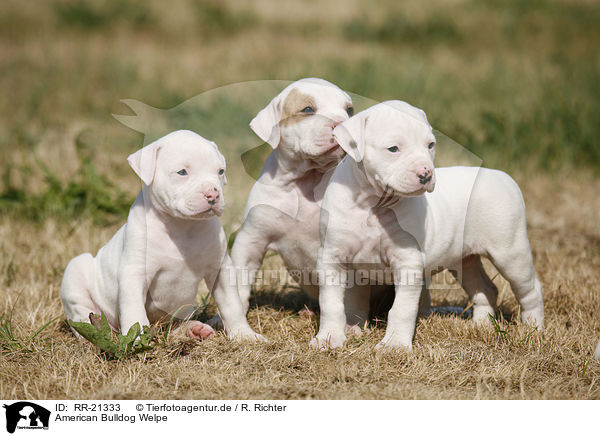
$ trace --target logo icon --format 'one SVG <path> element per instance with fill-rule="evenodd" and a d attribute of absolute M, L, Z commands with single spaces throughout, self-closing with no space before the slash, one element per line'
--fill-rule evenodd
<path fill-rule="evenodd" d="M 9 433 L 14 433 L 17 428 L 22 429 L 48 429 L 50 416 L 51 412 L 43 407 L 31 402 L 21 401 L 23 402 L 17 402 L 10 405 L 2 405 L 6 410 L 6 428 Z"/>

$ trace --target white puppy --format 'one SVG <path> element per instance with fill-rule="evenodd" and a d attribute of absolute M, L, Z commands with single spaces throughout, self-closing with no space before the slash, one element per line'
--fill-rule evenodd
<path fill-rule="evenodd" d="M 486 320 L 495 310 L 497 290 L 483 269 L 480 256 L 489 258 L 510 284 L 521 307 L 521 316 L 524 322 L 531 322 L 541 329 L 544 318 L 541 283 L 536 278 L 527 234 L 524 202 L 517 184 L 507 174 L 495 170 L 466 167 L 453 167 L 434 170 L 435 137 L 423 111 L 398 100 L 376 105 L 352 117 L 334 130 L 334 136 L 348 155 L 336 168 L 324 195 L 322 220 L 325 234 L 317 270 L 323 275 L 319 301 L 321 312 L 320 330 L 310 345 L 321 348 L 342 346 L 345 341 L 344 274 L 349 271 L 359 273 L 354 279 L 373 278 L 373 270 L 386 283 L 395 283 L 396 289 L 395 300 L 389 313 L 386 334 L 378 346 L 411 348 L 423 278 L 440 269 L 462 270 L 462 276 L 456 275 L 474 303 L 474 321 Z"/>
<path fill-rule="evenodd" d="M 182 320 L 192 314 L 199 283 L 203 278 L 212 291 L 229 337 L 256 339 L 260 337 L 248 325 L 233 279 L 229 277 L 230 258 L 227 254 L 227 241 L 218 217 L 224 209 L 223 188 L 225 182 L 225 161 L 215 144 L 190 131 L 181 130 L 173 132 L 132 154 L 128 159 L 130 165 L 145 184 L 130 210 L 127 222 L 99 252 L 94 258 L 89 252 L 76 257 L 67 265 L 62 284 L 61 295 L 67 318 L 76 321 L 87 321 L 90 313 L 104 313 L 113 329 L 125 333 L 136 323 L 144 326 L 157 321 L 168 321 L 173 314 Z M 211 327 L 197 321 L 190 321 L 183 326 L 191 338 L 206 338 L 214 332 Z"/>
<path fill-rule="evenodd" d="M 318 298 L 318 283 L 315 272 L 318 249 L 320 245 L 319 228 L 320 205 L 322 194 L 334 167 L 345 154 L 333 137 L 333 129 L 353 114 L 352 99 L 336 86 L 322 79 L 308 78 L 292 83 L 278 95 L 251 121 L 250 125 L 254 132 L 274 148 L 249 196 L 244 215 L 244 223 L 237 236 L 231 252 L 232 260 L 238 271 L 238 288 L 245 311 L 249 305 L 250 289 L 267 249 L 273 249 L 280 254 L 287 268 L 295 277 L 299 277 L 300 286 L 313 298 Z M 369 302 L 367 297 L 366 301 L 348 302 L 348 321 L 356 325 L 365 321 Z M 363 300 L 365 295 L 357 295 Z"/>

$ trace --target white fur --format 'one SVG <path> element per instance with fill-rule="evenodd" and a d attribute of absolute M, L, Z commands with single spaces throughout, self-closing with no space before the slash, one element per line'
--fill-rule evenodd
<path fill-rule="evenodd" d="M 276 149 L 282 141 L 289 147 L 302 154 L 309 154 L 318 155 L 323 151 L 316 147 L 321 139 L 325 140 L 324 146 L 330 146 L 331 132 L 322 132 L 321 129 L 326 128 L 331 121 L 336 121 L 340 122 L 348 118 L 345 109 L 347 105 L 352 103 L 351 98 L 344 92 L 336 86 L 329 82 L 318 78 L 304 78 L 289 85 L 270 101 L 268 105 L 260 111 L 250 123 L 251 129 L 262 139 Z M 293 89 L 314 97 L 318 106 L 317 117 L 307 117 L 299 128 L 281 128 L 283 105 L 286 98 Z"/>
<path fill-rule="evenodd" d="M 434 171 L 435 138 L 423 112 L 402 102 L 384 102 L 358 114 L 336 128 L 334 134 L 341 146 L 357 159 L 348 156 L 341 161 L 330 180 L 322 203 L 325 234 L 317 268 L 324 278 L 320 291 L 321 322 L 319 332 L 311 344 L 317 348 L 340 347 L 345 341 L 344 282 L 340 279 L 347 269 L 355 272 L 363 268 L 389 272 L 388 282 L 396 285 L 396 297 L 389 313 L 386 334 L 378 346 L 411 348 L 423 279 L 427 280 L 432 272 L 444 268 L 460 271 L 458 277 L 474 303 L 474 321 L 484 321 L 495 311 L 497 290 L 483 269 L 479 256 L 488 257 L 510 283 L 521 308 L 521 319 L 542 328 L 544 317 L 541 285 L 535 275 L 526 228 L 525 208 L 520 189 L 511 177 L 500 171 L 471 167 L 437 168 L 429 180 L 417 176 L 424 167 Z M 388 149 L 395 146 L 399 149 L 394 152 Z"/>
<path fill-rule="evenodd" d="M 349 118 L 346 110 L 352 103 L 350 97 L 335 85 L 320 79 L 302 79 L 288 86 L 257 114 L 250 124 L 255 133 L 274 147 L 257 182 L 251 190 L 244 214 L 244 222 L 232 248 L 232 260 L 238 271 L 238 288 L 244 308 L 248 309 L 251 285 L 267 249 L 273 249 L 281 255 L 288 270 L 301 271 L 307 275 L 314 274 L 319 246 L 319 219 L 322 194 L 334 167 L 344 155 L 333 137 L 333 130 L 336 125 Z M 316 103 L 316 112 L 291 125 L 281 122 L 282 108 L 285 99 L 293 89 L 313 97 Z M 349 320 L 358 323 L 364 321 L 368 307 L 368 300 L 359 295 L 360 302 L 349 302 Z M 300 283 L 303 289 L 315 299 L 318 295 L 318 285 L 304 282 Z M 360 311 L 360 316 L 353 316 Z"/>
<path fill-rule="evenodd" d="M 76 321 L 87 321 L 90 313 L 104 313 L 113 329 L 126 333 L 133 324 L 138 323 L 142 326 L 161 320 L 167 322 L 172 314 L 183 320 L 191 314 L 199 283 L 203 278 L 212 292 L 230 337 L 255 339 L 260 337 L 248 326 L 235 285 L 227 270 L 231 263 L 227 250 L 227 241 L 218 217 L 224 208 L 223 193 L 225 161 L 215 144 L 190 131 L 175 131 L 134 153 L 127 159 L 145 185 L 130 210 L 127 222 L 94 257 L 88 253 L 75 257 L 66 268 L 61 289 L 61 295 L 67 318 Z"/>

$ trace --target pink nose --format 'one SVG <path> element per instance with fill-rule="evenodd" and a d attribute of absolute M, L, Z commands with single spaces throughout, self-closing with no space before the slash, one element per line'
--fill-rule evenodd
<path fill-rule="evenodd" d="M 213 188 L 208 190 L 203 193 L 207 201 L 210 205 L 214 205 L 219 198 L 220 196 L 218 190 L 215 188 Z"/>
<path fill-rule="evenodd" d="M 416 174 L 419 179 L 419 182 L 423 185 L 425 185 L 431 181 L 432 177 L 432 170 L 426 166 L 421 170 L 417 171 Z"/>
<path fill-rule="evenodd" d="M 345 119 L 337 118 L 339 117 L 329 118 L 329 125 L 330 125 L 332 129 L 336 127 L 340 124 L 345 121 Z"/>

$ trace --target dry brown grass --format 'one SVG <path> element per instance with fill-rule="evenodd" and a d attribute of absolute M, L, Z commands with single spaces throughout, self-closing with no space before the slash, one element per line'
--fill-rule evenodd
<path fill-rule="evenodd" d="M 544 286 L 547 325 L 543 333 L 536 333 L 517 323 L 502 322 L 506 335 L 499 334 L 491 327 L 476 327 L 468 320 L 435 314 L 418 322 L 414 352 L 374 353 L 374 346 L 384 333 L 383 325 L 370 327 L 361 338 L 350 340 L 343 350 L 325 353 L 309 350 L 308 343 L 318 327 L 315 319 L 300 318 L 292 308 L 298 301 L 298 290 L 289 286 L 279 298 L 260 290 L 258 301 L 273 303 L 252 308 L 249 315 L 251 325 L 271 340 L 266 344 L 243 344 L 231 342 L 222 336 L 199 344 L 174 339 L 144 355 L 123 362 L 104 359 L 90 343 L 77 341 L 66 327 L 63 315 L 31 343 L 31 351 L 2 352 L 0 360 L 0 398 L 158 398 L 235 399 L 258 398 L 293 399 L 313 398 L 318 399 L 595 399 L 600 398 L 600 364 L 590 358 L 600 330 L 600 278 L 600 230 L 590 218 L 599 213 L 600 199 L 592 194 L 600 188 L 600 183 L 585 175 L 583 180 L 559 185 L 544 176 L 522 182 L 530 215 L 530 236 L 536 261 L 536 269 Z M 0 223 L 2 265 L 0 270 L 2 311 L 6 313 L 14 306 L 13 323 L 18 337 L 27 337 L 48 320 L 63 313 L 58 295 L 62 269 L 72 255 L 87 250 L 95 251 L 111 235 L 115 228 L 98 229 L 87 222 L 60 225 L 51 220 L 38 225 L 4 217 Z M 466 305 L 466 297 L 462 291 L 433 291 L 434 305 Z M 495 279 L 501 290 L 499 299 L 502 312 L 511 316 L 517 313 L 515 299 L 500 278 Z M 277 267 L 278 258 L 272 257 L 265 262 Z"/>
<path fill-rule="evenodd" d="M 108 240 L 120 223 L 103 228 L 87 218 L 27 220 L 5 207 L 0 214 L 0 315 L 12 312 L 15 334 L 29 350 L 0 350 L 0 398 L 192 398 L 221 399 L 266 398 L 417 398 L 600 399 L 600 364 L 590 358 L 600 331 L 600 207 L 597 153 L 598 74 L 600 62 L 596 49 L 600 26 L 595 26 L 600 8 L 587 0 L 516 2 L 470 0 L 381 2 L 379 8 L 362 1 L 294 2 L 290 1 L 224 2 L 225 23 L 212 28 L 200 1 L 176 0 L 166 9 L 162 1 L 138 1 L 136 5 L 152 14 L 151 22 L 131 25 L 130 9 L 110 13 L 114 1 L 52 0 L 25 9 L 19 0 L 5 0 L 0 7 L 0 171 L 29 196 L 49 188 L 31 153 L 35 153 L 64 183 L 74 178 L 80 166 L 73 144 L 82 131 L 88 132 L 95 167 L 131 197 L 139 187 L 124 158 L 141 144 L 141 136 L 114 121 L 110 113 L 129 113 L 119 100 L 131 97 L 160 108 L 169 108 L 211 88 L 241 81 L 322 76 L 350 91 L 375 99 L 401 98 L 424 108 L 434 126 L 481 155 L 487 165 L 510 170 L 522 187 L 526 198 L 531 242 L 546 301 L 546 330 L 535 334 L 517 323 L 502 322 L 506 335 L 457 317 L 434 315 L 418 322 L 413 353 L 375 353 L 373 347 L 384 334 L 383 326 L 373 326 L 338 352 L 318 353 L 307 347 L 317 329 L 317 320 L 300 318 L 295 310 L 304 301 L 294 286 L 261 288 L 249 316 L 252 325 L 271 340 L 268 344 L 237 344 L 221 336 L 201 344 L 173 339 L 145 355 L 122 362 L 104 359 L 90 343 L 77 341 L 65 325 L 58 289 L 67 260 L 84 251 L 94 252 Z M 237 226 L 250 184 L 230 175 L 224 224 L 228 231 Z M 230 137 L 214 139 L 236 157 L 250 145 L 247 123 L 222 126 Z M 82 3 L 109 14 L 93 26 L 85 26 L 86 14 L 65 20 L 60 6 Z M 434 305 L 463 306 L 468 302 L 463 291 L 433 291 Z M 498 277 L 500 309 L 509 319 L 518 313 L 513 295 Z M 61 317 L 32 341 L 25 340 L 56 315 Z M 281 264 L 276 256 L 266 260 L 273 268 Z M 574 171 L 580 166 L 596 173 Z"/>

